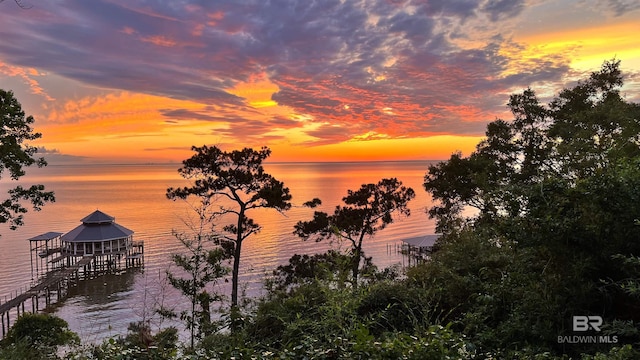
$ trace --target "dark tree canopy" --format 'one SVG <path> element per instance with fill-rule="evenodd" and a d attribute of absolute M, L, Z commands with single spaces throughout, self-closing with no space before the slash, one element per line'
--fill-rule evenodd
<path fill-rule="evenodd" d="M 618 61 L 609 61 L 597 72 L 571 89 L 565 89 L 546 106 L 541 104 L 532 89 L 511 96 L 508 105 L 514 116 L 513 121 L 496 120 L 487 126 L 486 138 L 469 157 L 463 158 L 460 153 L 452 155 L 450 160 L 431 166 L 425 178 L 425 188 L 440 203 L 429 210 L 430 216 L 438 219 L 439 229 L 445 232 L 461 220 L 461 212 L 470 206 L 480 211 L 475 221 L 480 221 L 505 215 L 510 216 L 525 215 L 530 209 L 526 189 L 550 179 L 554 179 L 575 185 L 579 180 L 599 173 L 624 159 L 640 156 L 640 105 L 626 102 L 620 93 L 623 80 Z"/>
<path fill-rule="evenodd" d="M 444 254 L 434 256 L 431 272 L 441 266 L 457 276 L 441 283 L 447 293 L 460 293 L 459 299 L 477 299 L 477 303 L 453 301 L 449 304 L 467 318 L 462 321 L 475 334 L 500 334 L 479 340 L 489 347 L 507 347 L 523 338 L 535 339 L 541 350 L 561 350 L 556 337 L 568 333 L 571 315 L 590 314 L 602 316 L 611 334 L 625 334 L 625 341 L 638 341 L 640 268 L 627 265 L 637 260 L 640 247 L 640 105 L 626 101 L 620 92 L 624 80 L 617 60 L 604 62 L 601 69 L 571 88 L 564 89 L 547 105 L 541 104 L 532 89 L 511 96 L 508 105 L 515 118 L 511 121 L 498 120 L 488 125 L 485 139 L 469 157 L 455 154 L 447 161 L 429 167 L 424 186 L 436 201 L 428 213 L 438 221 L 438 229 L 444 233 L 441 244 Z M 470 281 L 481 271 L 482 283 Z M 468 249 L 477 249 L 481 255 L 474 256 Z M 457 279 L 465 279 L 463 287 L 456 283 Z M 576 345 L 575 351 L 585 350 Z"/>
<path fill-rule="evenodd" d="M 217 209 L 210 214 L 211 219 L 222 216 L 227 220 L 230 215 L 235 220 L 223 226 L 222 245 L 226 247 L 232 254 L 234 261 L 232 272 L 232 307 L 237 307 L 238 301 L 238 284 L 239 266 L 242 242 L 251 235 L 260 231 L 261 227 L 252 219 L 246 216 L 248 211 L 259 208 L 271 208 L 281 212 L 286 211 L 291 207 L 289 189 L 271 175 L 265 172 L 262 163 L 272 153 L 266 146 L 258 150 L 248 148 L 226 152 L 215 146 L 211 147 L 205 146 L 192 148 L 196 153 L 190 158 L 183 161 L 183 167 L 179 169 L 179 173 L 185 178 L 194 180 L 193 186 L 178 188 L 169 188 L 166 195 L 170 199 L 185 199 L 191 196 L 196 196 L 210 203 L 220 200 Z"/>
<path fill-rule="evenodd" d="M 346 206 L 336 206 L 332 216 L 324 212 L 315 211 L 313 221 L 299 221 L 295 226 L 294 234 L 305 240 L 312 238 L 319 241 L 333 237 L 346 239 L 351 243 L 352 257 L 353 261 L 352 268 L 354 286 L 357 286 L 357 280 L 363 241 L 366 236 L 370 237 L 393 222 L 392 214 L 395 212 L 407 216 L 411 214 L 407 205 L 409 201 L 415 197 L 415 193 L 413 189 L 402 186 L 402 182 L 394 178 L 380 180 L 377 184 L 364 184 L 356 191 L 348 190 L 348 194 L 342 199 Z M 315 199 L 304 205 L 314 207 L 320 204 L 320 199 Z"/>
<path fill-rule="evenodd" d="M 37 148 L 28 144 L 28 141 L 40 138 L 41 134 L 33 131 L 31 126 L 35 119 L 31 116 L 26 117 L 21 105 L 14 96 L 13 92 L 0 89 L 0 179 L 6 170 L 12 180 L 17 180 L 26 174 L 24 168 L 34 165 L 41 167 L 46 165 L 45 159 L 33 157 L 37 152 Z M 40 210 L 45 203 L 55 200 L 53 192 L 44 192 L 44 185 L 34 185 L 28 188 L 18 186 L 8 191 L 9 197 L 0 204 L 0 223 L 9 223 L 12 231 L 23 224 L 23 215 L 28 210 L 22 205 L 22 201 L 29 201 L 35 211 Z"/>

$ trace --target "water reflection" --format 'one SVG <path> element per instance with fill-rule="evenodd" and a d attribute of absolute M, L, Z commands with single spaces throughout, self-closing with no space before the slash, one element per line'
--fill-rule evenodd
<path fill-rule="evenodd" d="M 136 274 L 142 273 L 137 269 L 131 269 L 115 274 L 107 274 L 93 279 L 81 280 L 69 290 L 69 297 L 78 297 L 82 298 L 83 303 L 89 307 L 95 307 L 101 305 L 108 305 L 114 301 L 118 301 L 129 296 L 133 288 Z"/>
<path fill-rule="evenodd" d="M 170 254 L 181 251 L 181 245 L 171 234 L 172 229 L 187 230 L 182 220 L 189 214 L 189 206 L 183 202 L 166 200 L 165 193 L 168 187 L 184 186 L 186 182 L 177 174 L 178 164 L 158 166 L 53 166 L 37 170 L 23 179 L 25 184 L 42 183 L 49 189 L 56 192 L 57 202 L 45 206 L 41 212 L 29 212 L 25 218 L 25 226 L 13 233 L 0 228 L 0 242 L 8 251 L 0 252 L 0 301 L 7 295 L 30 282 L 30 259 L 28 238 L 50 231 L 66 232 L 77 226 L 79 220 L 92 210 L 98 209 L 116 217 L 117 222 L 135 231 L 134 240 L 145 241 L 145 272 L 127 272 L 118 276 L 112 275 L 82 283 L 72 290 L 69 298 L 52 310 L 70 323 L 71 329 L 79 333 L 84 340 L 97 341 L 109 336 L 125 333 L 129 322 L 136 321 L 149 314 L 151 305 L 164 301 L 167 305 L 179 305 L 185 301 L 177 291 L 162 287 L 161 278 L 170 265 Z M 262 231 L 244 242 L 241 263 L 241 286 L 246 286 L 248 296 L 260 295 L 264 273 L 270 273 L 277 265 L 284 264 L 294 254 L 315 254 L 337 247 L 338 243 L 303 241 L 292 234 L 294 224 L 299 220 L 312 219 L 314 209 L 303 208 L 301 204 L 315 197 L 322 198 L 323 204 L 318 210 L 332 212 L 336 205 L 340 204 L 348 189 L 358 189 L 363 183 L 375 183 L 386 177 L 396 177 L 416 191 L 417 196 L 410 204 L 412 215 L 408 218 L 400 218 L 373 238 L 365 240 L 364 249 L 378 267 L 385 267 L 402 261 L 400 255 L 387 253 L 387 246 L 406 238 L 432 233 L 434 225 L 423 211 L 432 201 L 422 188 L 423 177 L 430 162 L 378 162 L 374 163 L 267 163 L 264 169 L 290 188 L 294 207 L 283 215 L 276 212 L 259 209 L 249 215 L 264 227 Z M 229 293 L 227 283 L 220 284 L 220 292 Z M 3 180 L 0 184 L 0 192 L 5 191 L 9 184 Z M 217 220 L 220 227 L 226 223 L 221 220 Z"/>

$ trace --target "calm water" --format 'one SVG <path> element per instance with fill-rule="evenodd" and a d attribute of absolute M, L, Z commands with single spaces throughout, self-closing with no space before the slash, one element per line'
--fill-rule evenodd
<path fill-rule="evenodd" d="M 41 169 L 33 169 L 21 180 L 25 184 L 41 183 L 56 193 L 56 202 L 45 206 L 41 212 L 30 211 L 25 218 L 26 225 L 16 231 L 10 231 L 6 226 L 0 228 L 0 302 L 17 290 L 28 285 L 32 281 L 28 238 L 50 231 L 67 232 L 80 224 L 80 219 L 97 209 L 115 217 L 116 222 L 135 231 L 134 239 L 145 241 L 145 270 L 110 276 L 84 282 L 70 292 L 71 296 L 50 310 L 68 321 L 72 329 L 87 341 L 99 341 L 108 336 L 124 333 L 129 322 L 151 317 L 152 309 L 159 304 L 178 307 L 185 300 L 164 282 L 164 272 L 171 267 L 170 254 L 181 250 L 179 243 L 171 234 L 172 230 L 186 231 L 185 222 L 192 216 L 187 203 L 180 201 L 174 202 L 166 199 L 165 192 L 168 187 L 189 185 L 177 173 L 178 164 L 166 165 L 149 165 L 51 166 Z M 314 210 L 296 206 L 315 197 L 321 198 L 323 202 L 321 209 L 330 212 L 346 194 L 347 189 L 357 189 L 361 184 L 375 182 L 386 177 L 396 177 L 415 190 L 417 195 L 410 205 L 412 215 L 407 218 L 400 218 L 372 239 L 365 240 L 364 250 L 380 268 L 402 262 L 402 257 L 387 249 L 405 238 L 433 233 L 434 224 L 424 213 L 431 200 L 421 186 L 429 162 L 375 162 L 371 163 L 306 163 L 266 164 L 265 169 L 290 188 L 294 205 L 284 216 L 276 211 L 258 210 L 250 215 L 263 227 L 262 231 L 244 241 L 241 263 L 241 286 L 245 286 L 247 297 L 261 294 L 263 276 L 281 264 L 285 264 L 294 253 L 319 253 L 331 248 L 347 248 L 348 244 L 305 242 L 292 235 L 293 227 L 297 221 L 311 219 Z M 0 181 L 0 195 L 4 197 L 10 184 L 7 178 Z M 223 283 L 217 289 L 229 295 L 229 285 Z M 153 326 L 163 326 L 159 322 L 154 319 Z"/>

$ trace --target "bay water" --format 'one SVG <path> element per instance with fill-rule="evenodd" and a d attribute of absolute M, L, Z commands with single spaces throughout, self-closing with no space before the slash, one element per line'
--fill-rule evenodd
<path fill-rule="evenodd" d="M 134 240 L 145 242 L 144 268 L 84 281 L 69 290 L 69 296 L 47 310 L 65 319 L 84 341 L 97 343 L 108 337 L 126 333 L 128 324 L 134 321 L 151 320 L 153 331 L 170 324 L 154 315 L 154 309 L 160 306 L 179 309 L 186 300 L 166 283 L 165 272 L 175 270 L 169 257 L 184 250 L 171 231 L 190 232 L 187 225 L 194 214 L 189 202 L 168 200 L 165 195 L 168 187 L 188 186 L 189 182 L 179 176 L 177 170 L 181 164 L 52 165 L 39 169 L 29 169 L 28 174 L 16 182 L 5 177 L 0 182 L 0 198 L 5 198 L 7 189 L 18 184 L 44 184 L 47 190 L 55 191 L 56 202 L 46 204 L 40 212 L 29 211 L 25 216 L 25 225 L 11 232 L 5 224 L 0 229 L 0 303 L 33 284 L 28 238 L 50 231 L 65 233 L 80 225 L 80 219 L 98 209 L 114 217 L 117 223 L 134 231 Z M 285 264 L 293 254 L 319 254 L 329 249 L 348 249 L 349 243 L 303 241 L 293 234 L 293 226 L 300 220 L 311 220 L 314 209 L 302 207 L 303 203 L 316 197 L 322 200 L 321 210 L 331 213 L 350 189 L 355 190 L 365 183 L 375 183 L 384 178 L 395 177 L 416 191 L 416 198 L 410 202 L 411 217 L 397 217 L 393 223 L 370 239 L 365 239 L 364 251 L 379 268 L 403 264 L 403 257 L 395 251 L 402 239 L 434 233 L 435 223 L 425 214 L 432 201 L 421 185 L 430 161 L 398 162 L 304 163 L 266 163 L 265 170 L 289 187 L 292 197 L 293 208 L 283 214 L 267 209 L 257 209 L 249 214 L 263 229 L 245 241 L 242 248 L 240 285 L 246 297 L 254 298 L 263 293 L 263 279 L 279 265 Z M 221 281 L 214 290 L 230 295 L 230 282 Z"/>

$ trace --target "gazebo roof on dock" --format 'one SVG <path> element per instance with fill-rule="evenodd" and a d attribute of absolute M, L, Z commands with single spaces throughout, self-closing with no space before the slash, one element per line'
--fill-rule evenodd
<path fill-rule="evenodd" d="M 92 213 L 81 220 L 84 224 L 93 224 L 112 223 L 114 222 L 115 218 L 99 210 L 97 210 Z"/>
<path fill-rule="evenodd" d="M 135 232 L 116 223 L 115 222 L 115 218 L 104 213 L 96 209 L 96 211 L 82 219 L 82 224 L 62 236 L 62 241 L 73 242 L 103 241 L 127 238 Z"/>
<path fill-rule="evenodd" d="M 27 240 L 32 241 L 46 241 L 54 239 L 62 235 L 62 233 L 54 232 L 49 232 L 42 234 L 29 239 Z"/>
<path fill-rule="evenodd" d="M 410 246 L 418 248 L 428 248 L 433 247 L 436 241 L 440 236 L 441 235 L 434 234 L 432 235 L 426 235 L 402 240 L 402 241 Z"/>

